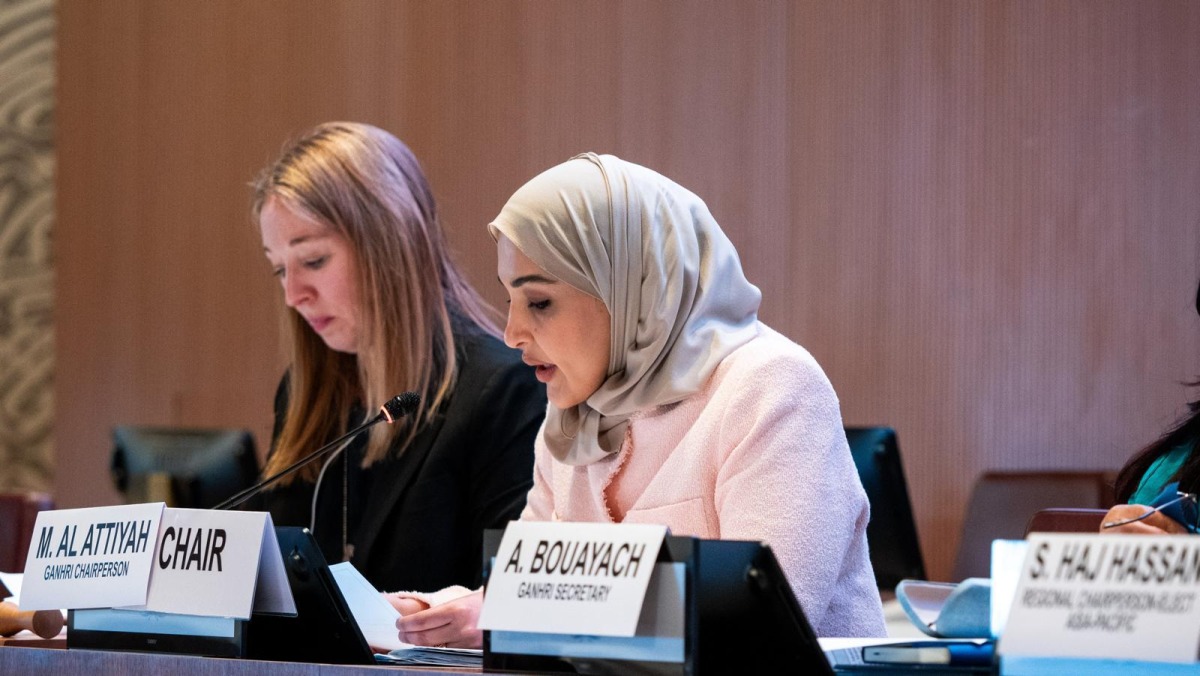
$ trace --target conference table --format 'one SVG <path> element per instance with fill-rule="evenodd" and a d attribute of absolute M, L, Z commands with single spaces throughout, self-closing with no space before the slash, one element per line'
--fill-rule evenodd
<path fill-rule="evenodd" d="M 472 674 L 476 676 L 501 673 L 468 668 L 438 667 L 416 667 L 396 665 L 338 665 L 198 657 L 178 654 L 66 649 L 65 633 L 54 639 L 39 639 L 26 631 L 12 638 L 0 638 L 0 674 L 28 676 L 71 676 L 77 674 L 92 676 L 154 675 L 165 674 L 195 676 L 355 676 L 387 674 L 422 676 L 453 674 Z M 878 641 L 870 639 L 821 639 L 824 649 Z"/>
<path fill-rule="evenodd" d="M 25 647 L 9 645 L 0 646 L 0 673 L 24 676 L 70 676 L 76 674 L 91 676 L 158 676 L 163 674 L 199 676 L 378 676 L 383 673 L 401 676 L 421 676 L 453 674 L 473 674 L 477 676 L 486 672 L 440 667 L 419 668 L 389 665 L 357 666 L 297 663 L 199 657 L 180 655 Z"/>
<path fill-rule="evenodd" d="M 447 674 L 498 675 L 502 672 L 446 667 L 414 667 L 394 665 L 364 665 L 358 666 L 279 662 L 187 656 L 171 654 L 105 651 L 36 647 L 37 641 L 5 641 L 0 638 L 0 674 L 27 676 L 72 676 L 76 674 L 91 676 L 157 676 L 161 674 L 192 676 L 378 676 L 384 674 L 403 676 L 443 676 Z M 1145 675 L 1150 673 L 1195 674 L 1196 665 L 1165 665 L 1149 666 L 1142 664 L 1105 664 L 1104 673 Z M 1024 672 L 1053 674 L 1057 676 L 1096 673 L 1096 669 L 1069 663 L 1066 668 L 1046 667 Z M 854 639 L 833 639 L 833 641 L 849 641 Z M 833 647 L 822 640 L 826 649 Z"/>

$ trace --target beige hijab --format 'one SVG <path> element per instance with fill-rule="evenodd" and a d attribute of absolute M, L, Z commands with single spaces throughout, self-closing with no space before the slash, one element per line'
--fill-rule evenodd
<path fill-rule="evenodd" d="M 619 451 L 631 414 L 681 400 L 700 390 L 722 359 L 755 336 L 761 293 L 745 279 L 737 253 L 699 197 L 658 173 L 609 155 L 586 153 L 546 171 L 519 188 L 488 228 L 495 239 L 501 232 L 532 261 L 554 277 L 604 302 L 611 316 L 611 347 L 607 380 L 583 403 L 566 411 L 550 405 L 542 434 L 553 457 L 569 465 L 586 465 Z"/>

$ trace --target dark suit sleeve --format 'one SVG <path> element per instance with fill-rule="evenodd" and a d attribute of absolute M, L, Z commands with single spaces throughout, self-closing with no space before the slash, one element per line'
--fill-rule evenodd
<path fill-rule="evenodd" d="M 511 520 L 517 519 L 524 507 L 527 494 L 533 483 L 534 440 L 544 417 L 547 403 L 544 387 L 537 381 L 531 368 L 518 361 L 508 363 L 492 372 L 478 400 L 480 407 L 477 430 L 473 436 L 479 445 L 473 454 L 474 460 L 471 473 L 472 533 L 489 528 L 502 528 Z"/>

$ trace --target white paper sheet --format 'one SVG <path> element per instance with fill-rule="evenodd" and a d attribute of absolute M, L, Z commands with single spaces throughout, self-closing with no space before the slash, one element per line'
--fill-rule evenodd
<path fill-rule="evenodd" d="M 388 651 L 414 647 L 409 644 L 400 641 L 395 623 L 400 615 L 382 595 L 348 561 L 328 566 L 367 643 L 374 649 Z"/>
<path fill-rule="evenodd" d="M 482 650 L 411 646 L 404 649 L 394 650 L 386 654 L 376 654 L 377 663 L 411 666 L 454 667 L 459 668 L 482 669 Z"/>
<path fill-rule="evenodd" d="M 999 638 L 1002 634 L 1008 618 L 1021 574 L 1021 569 L 1027 550 L 1027 543 L 1023 540 L 997 540 L 992 541 L 991 571 L 992 584 L 991 601 L 991 631 L 993 638 Z"/>

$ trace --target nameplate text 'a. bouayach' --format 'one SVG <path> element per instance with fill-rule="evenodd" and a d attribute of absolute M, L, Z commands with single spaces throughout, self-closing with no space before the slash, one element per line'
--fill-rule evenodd
<path fill-rule="evenodd" d="M 510 523 L 504 534 L 490 573 L 479 623 L 481 629 L 607 636 L 634 636 L 649 580 L 667 531 L 665 526 L 641 524 L 615 524 L 517 521 Z"/>

